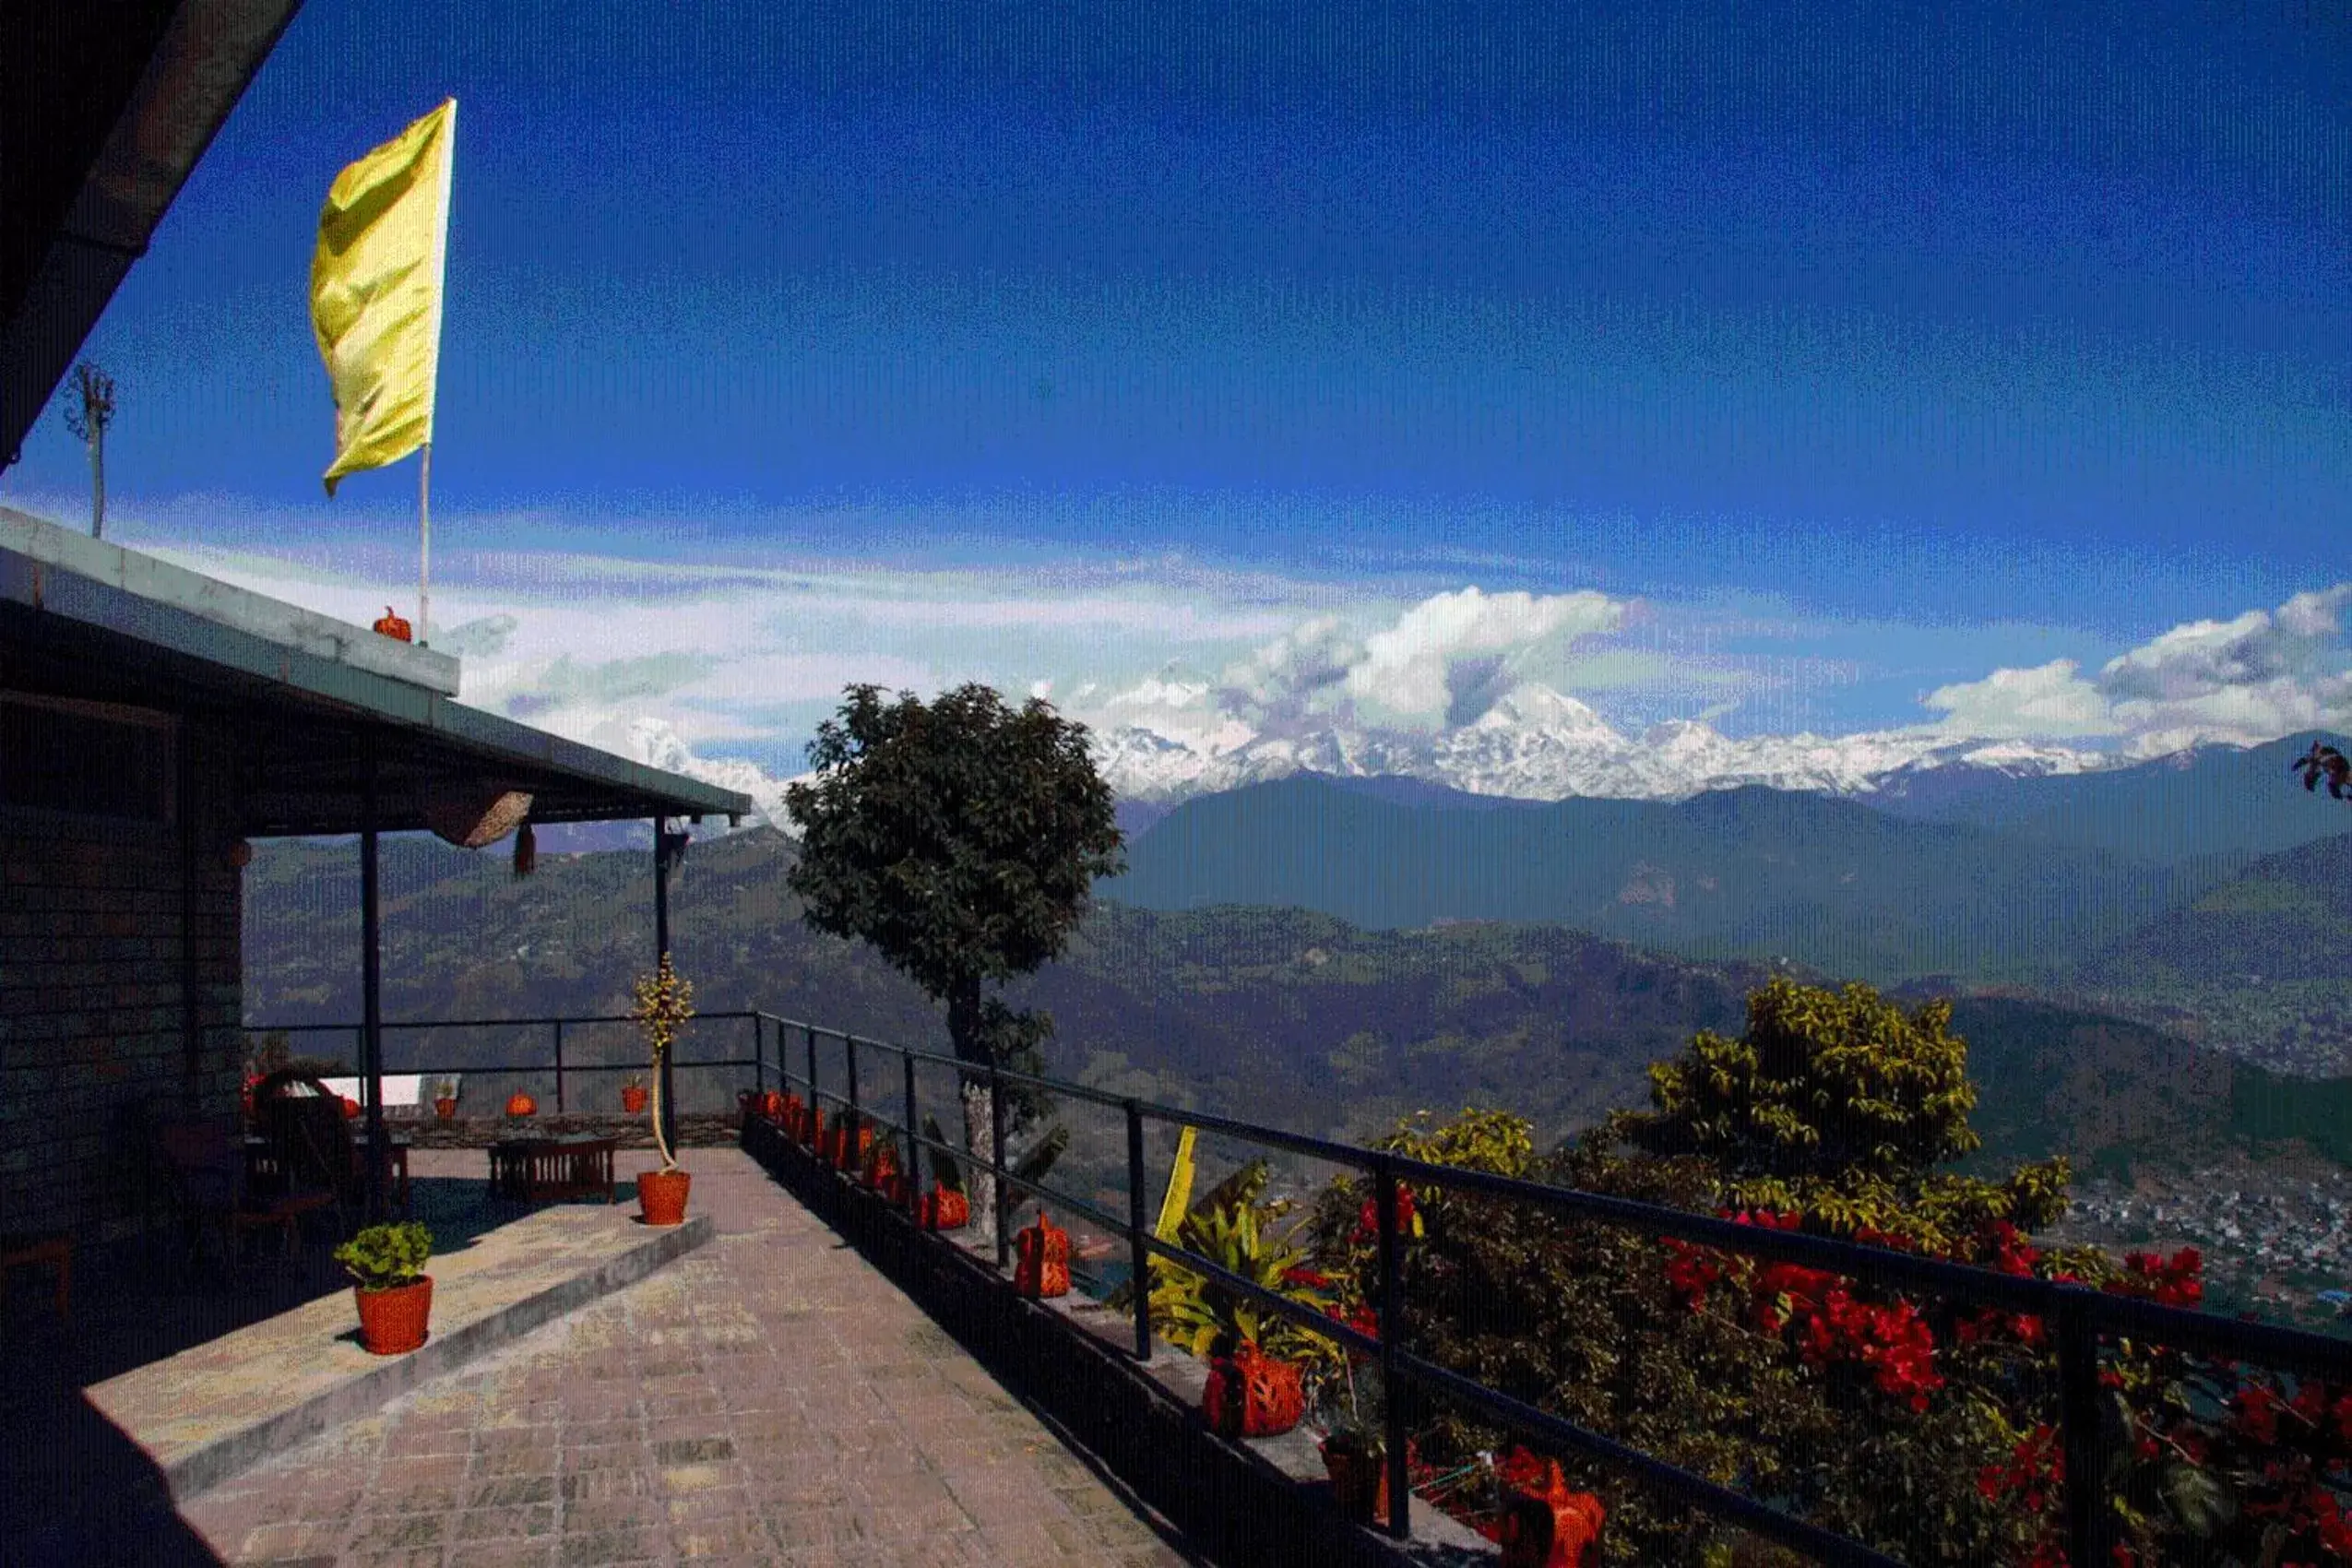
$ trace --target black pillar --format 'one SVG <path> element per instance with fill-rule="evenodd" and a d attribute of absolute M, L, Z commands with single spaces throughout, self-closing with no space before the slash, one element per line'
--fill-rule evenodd
<path fill-rule="evenodd" d="M 372 737 L 368 745 L 364 776 L 362 843 L 362 1074 L 367 1138 L 365 1156 L 367 1220 L 374 1225 L 384 1218 L 383 1168 L 386 1134 L 382 1116 L 378 820 L 377 763 Z"/>
<path fill-rule="evenodd" d="M 672 838 L 666 818 L 655 818 L 655 903 L 657 961 L 666 958 L 670 951 L 669 921 L 669 873 L 681 834 Z M 677 1147 L 676 1108 L 672 1065 L 675 1045 L 674 1039 L 671 1050 L 664 1052 L 659 1067 L 663 1143 L 674 1153 Z"/>

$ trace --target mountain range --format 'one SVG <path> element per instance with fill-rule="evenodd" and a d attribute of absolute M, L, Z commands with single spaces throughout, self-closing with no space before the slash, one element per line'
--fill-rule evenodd
<path fill-rule="evenodd" d="M 1587 704 L 1530 681 L 1514 685 L 1467 720 L 1432 732 L 1362 726 L 1328 715 L 1264 730 L 1232 717 L 1206 679 L 1172 671 L 1114 700 L 1093 729 L 1097 764 L 1122 800 L 1164 804 L 1303 773 L 1412 778 L 1470 794 L 1554 801 L 1576 796 L 1671 801 L 1744 784 L 1847 796 L 1872 793 L 1889 775 L 1960 767 L 2005 778 L 2076 774 L 2125 766 L 2132 760 L 2099 752 L 2010 740 L 1967 739 L 1928 729 L 1871 731 L 1835 738 L 1809 734 L 1729 739 L 1702 722 L 1674 719 L 1629 738 Z"/>
<path fill-rule="evenodd" d="M 1831 986 L 1853 977 L 1803 964 L 1677 957 L 1556 924 L 1458 924 L 1422 930 L 1373 930 L 1295 907 L 1164 912 L 1099 901 L 1062 959 L 1008 989 L 1009 999 L 1052 1013 L 1048 1069 L 1104 1089 L 1332 1134 L 1364 1135 L 1415 1110 L 1482 1102 L 1522 1110 L 1549 1140 L 1646 1098 L 1645 1065 L 1680 1051 L 1697 1029 L 1740 1032 L 1746 997 L 1777 971 Z M 386 844 L 384 871 L 386 1019 L 617 1015 L 651 956 L 649 868 L 633 852 L 548 856 L 531 879 L 512 880 L 498 858 L 406 837 Z M 2061 1149 L 2086 1159 L 2181 1158 L 2242 1134 L 2250 1105 L 2282 1126 L 2328 1095 L 2150 1024 L 2046 996 L 1960 992 L 1931 976 L 1888 990 L 1899 997 L 1951 996 L 1984 1099 L 1979 1119 L 1998 1154 L 2026 1158 Z M 933 1050 L 945 1048 L 940 1009 L 863 945 L 813 933 L 783 880 L 798 847 L 769 829 L 695 844 L 673 890 L 673 947 L 706 1014 L 749 1006 Z M 346 1022 L 358 1016 L 358 859 L 345 843 L 286 841 L 262 845 L 247 872 L 247 1015 L 256 1023 Z M 391 1031 L 392 1066 L 479 1067 L 495 1059 L 548 1059 L 549 1032 L 530 1028 Z M 638 1052 L 626 1025 L 574 1027 L 566 1042 L 571 1063 L 635 1062 Z M 2169 923 L 2208 918 L 2193 903 L 2149 921 L 2129 941 L 2173 943 L 2196 974 L 2196 932 Z M 684 1055 L 749 1055 L 749 1027 L 713 1019 L 695 1028 Z M 2352 850 L 2331 841 L 2304 872 L 2292 850 L 2271 872 L 2322 887 Z M 721 1103 L 742 1073 L 681 1074 L 685 1104 Z M 609 1080 L 574 1080 L 574 1096 L 610 1098 Z M 493 1076 L 469 1088 L 496 1099 L 507 1080 Z M 350 1058 L 348 1036 L 313 1043 Z"/>

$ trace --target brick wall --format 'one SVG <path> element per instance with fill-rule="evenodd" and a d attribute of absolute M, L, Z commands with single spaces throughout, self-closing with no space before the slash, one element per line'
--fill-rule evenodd
<path fill-rule="evenodd" d="M 187 848 L 181 824 L 103 818 L 0 804 L 0 1230 L 67 1229 L 90 1241 L 122 1234 L 138 1225 L 146 1187 L 135 1118 L 233 1112 L 238 1103 L 244 1046 L 241 1025 L 241 874 L 228 858 L 236 829 L 224 746 L 211 731 L 189 726 L 175 740 L 175 815 L 186 815 Z M 194 1001 L 197 1047 L 192 1063 L 185 1018 Z M 193 947 L 193 997 L 183 957 Z M 192 848 L 193 897 L 183 865 Z"/>

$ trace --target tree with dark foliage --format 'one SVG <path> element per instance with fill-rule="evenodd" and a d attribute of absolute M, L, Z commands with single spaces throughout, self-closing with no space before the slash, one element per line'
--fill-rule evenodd
<path fill-rule="evenodd" d="M 1059 954 L 1087 908 L 1093 880 L 1124 869 L 1111 792 L 1091 763 L 1085 726 L 1064 719 L 1041 697 L 1009 710 L 993 689 L 969 683 L 924 704 L 909 692 L 887 705 L 871 683 L 849 687 L 837 719 L 825 721 L 809 749 L 817 781 L 789 786 L 786 809 L 802 834 L 800 857 L 788 877 L 812 927 L 829 934 L 863 939 L 945 1008 L 954 1053 L 966 1063 L 1012 1065 L 1033 1051 L 1051 1026 L 1042 1014 L 1016 1012 L 982 988 L 1032 971 Z M 973 1156 L 972 1218 L 992 1240 L 995 1194 L 985 1163 L 994 1154 L 992 1099 L 985 1079 L 971 1078 L 962 1093 L 967 1145 Z"/>

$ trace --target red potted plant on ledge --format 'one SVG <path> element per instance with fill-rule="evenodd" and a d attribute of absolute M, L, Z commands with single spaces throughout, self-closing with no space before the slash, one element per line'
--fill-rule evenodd
<path fill-rule="evenodd" d="M 642 1220 L 649 1226 L 677 1225 L 683 1222 L 691 1176 L 678 1166 L 664 1126 L 663 1065 L 680 1030 L 693 1016 L 691 984 L 676 974 L 666 953 L 661 956 L 656 974 L 637 980 L 632 1017 L 650 1046 L 655 1100 L 652 1120 L 654 1138 L 661 1162 L 659 1170 L 640 1174 L 637 1181 Z"/>
<path fill-rule="evenodd" d="M 621 1090 L 621 1098 L 624 1113 L 633 1116 L 643 1112 L 647 1108 L 647 1093 L 644 1075 L 633 1074 L 624 1083 Z"/>
<path fill-rule="evenodd" d="M 373 1355 L 399 1355 L 419 1348 L 427 1339 L 433 1281 L 423 1271 L 432 1251 L 432 1232 L 419 1221 L 364 1227 L 332 1254 L 355 1280 L 354 1291 L 363 1345 Z"/>
<path fill-rule="evenodd" d="M 445 1121 L 454 1119 L 457 1104 L 456 1087 L 453 1082 L 445 1079 L 436 1085 L 433 1100 L 434 1109 L 437 1118 Z"/>

